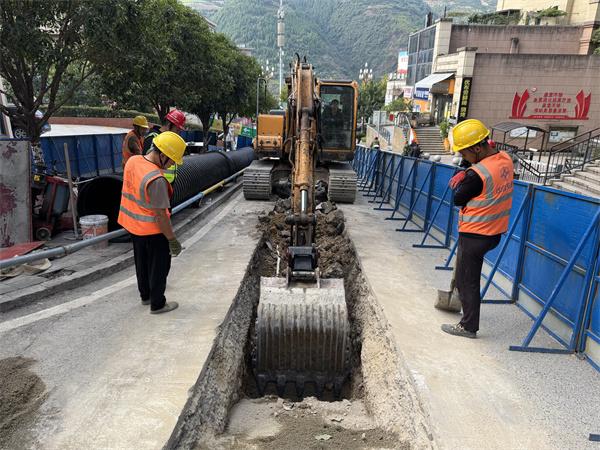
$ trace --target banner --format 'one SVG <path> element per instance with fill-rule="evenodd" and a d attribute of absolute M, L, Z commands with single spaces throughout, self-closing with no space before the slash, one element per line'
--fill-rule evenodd
<path fill-rule="evenodd" d="M 515 93 L 512 104 L 511 119 L 544 119 L 567 120 L 588 120 L 588 115 L 591 103 L 591 92 L 586 96 L 582 89 L 575 95 L 560 91 L 552 91 L 538 92 L 535 90 L 530 91 L 526 88 L 523 94 Z"/>
<path fill-rule="evenodd" d="M 457 117 L 457 122 L 460 122 L 468 118 L 468 107 L 471 93 L 472 83 L 472 77 L 464 77 L 462 80 L 461 87 L 459 105 Z"/>
<path fill-rule="evenodd" d="M 406 76 L 408 68 L 408 52 L 405 50 L 401 50 L 403 51 L 399 51 L 398 57 L 397 70 L 397 74 Z"/>

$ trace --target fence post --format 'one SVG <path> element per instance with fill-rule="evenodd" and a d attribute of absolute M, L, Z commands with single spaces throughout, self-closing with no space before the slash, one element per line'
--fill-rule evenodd
<path fill-rule="evenodd" d="M 586 273 L 584 284 L 584 291 L 581 304 L 577 312 L 575 324 L 575 329 L 571 337 L 569 348 L 572 348 L 576 351 L 583 351 L 585 343 L 584 339 L 591 308 L 593 304 L 594 300 L 596 281 L 596 274 L 598 270 L 598 254 L 600 250 L 600 232 L 597 227 L 595 231 L 592 250 Z"/>
<path fill-rule="evenodd" d="M 511 299 L 514 303 L 518 298 L 519 286 L 522 280 L 526 245 L 528 238 L 533 209 L 533 204 L 535 197 L 535 190 L 533 184 L 528 184 L 526 196 L 530 198 L 529 202 L 524 213 L 519 246 L 519 251 L 517 261 L 517 265 L 513 282 L 513 288 L 511 294 Z"/>
<path fill-rule="evenodd" d="M 485 285 L 480 294 L 480 296 L 482 303 L 512 303 L 512 300 L 503 300 L 485 301 L 483 300 L 492 282 L 494 276 L 501 262 L 507 248 L 513 235 L 519 220 L 530 201 L 530 196 L 526 195 L 523 200 L 513 221 L 513 222 L 508 231 L 497 258 L 489 274 Z M 530 191 L 528 188 L 528 194 Z"/>

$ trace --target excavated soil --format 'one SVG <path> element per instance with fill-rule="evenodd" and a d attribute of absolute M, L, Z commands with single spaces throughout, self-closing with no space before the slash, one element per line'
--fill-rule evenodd
<path fill-rule="evenodd" d="M 45 398 L 45 386 L 41 379 L 29 369 L 35 360 L 19 357 L 13 357 L 0 360 L 0 448 L 16 448 L 17 443 L 22 443 L 22 436 L 16 436 L 17 430 L 23 430 L 28 425 L 32 423 L 39 408 Z"/>
<path fill-rule="evenodd" d="M 322 203 L 317 209 L 317 243 L 321 273 L 324 278 L 343 278 L 351 328 L 352 374 L 343 392 L 344 399 L 323 398 L 319 400 L 309 396 L 301 399 L 286 391 L 285 400 L 270 394 L 260 398 L 255 388 L 250 363 L 250 344 L 259 296 L 260 276 L 275 277 L 279 258 L 280 276 L 284 276 L 289 229 L 284 222 L 290 200 L 278 200 L 273 210 L 260 215 L 258 227 L 260 238 L 237 294 L 223 323 L 220 327 L 211 352 L 176 426 L 165 448 L 170 449 L 239 449 L 400 448 L 433 448 L 428 419 L 422 409 L 411 374 L 402 360 L 382 311 L 364 275 L 355 249 L 346 232 L 343 213 L 333 203 Z"/>

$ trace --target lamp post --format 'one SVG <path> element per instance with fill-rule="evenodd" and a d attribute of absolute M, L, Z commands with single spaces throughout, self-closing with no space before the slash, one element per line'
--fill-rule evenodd
<path fill-rule="evenodd" d="M 368 68 L 368 62 L 365 62 L 364 67 L 359 70 L 359 80 L 365 85 L 373 80 L 373 73 L 372 68 Z M 364 109 L 363 107 L 363 112 L 361 128 L 361 133 L 365 133 L 365 124 Z"/>

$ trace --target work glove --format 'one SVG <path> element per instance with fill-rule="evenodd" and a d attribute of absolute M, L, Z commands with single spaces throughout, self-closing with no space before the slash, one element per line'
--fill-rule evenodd
<path fill-rule="evenodd" d="M 181 252 L 182 251 L 182 247 L 181 243 L 176 239 L 178 238 L 172 238 L 174 239 L 168 241 L 169 245 L 169 247 L 170 255 L 174 257 L 178 256 Z"/>
<path fill-rule="evenodd" d="M 449 185 L 451 189 L 455 190 L 465 178 L 466 176 L 466 171 L 460 171 L 451 178 L 449 182 Z"/>

